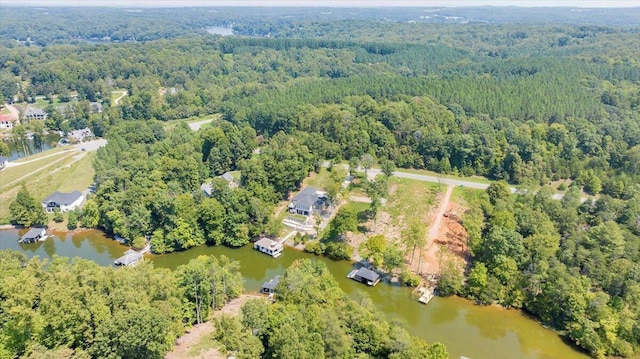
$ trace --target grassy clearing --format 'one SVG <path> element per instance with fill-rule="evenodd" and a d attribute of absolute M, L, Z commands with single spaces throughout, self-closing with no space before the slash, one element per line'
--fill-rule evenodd
<path fill-rule="evenodd" d="M 0 194 L 0 223 L 8 223 L 10 218 L 9 207 L 10 203 L 14 200 L 22 184 L 26 187 L 34 198 L 39 202 L 56 190 L 69 192 L 75 190 L 85 190 L 93 181 L 94 171 L 92 165 L 95 152 L 88 152 L 84 157 L 79 160 L 70 155 L 46 170 L 17 183 L 8 188 L 3 190 Z M 25 165 L 16 168 L 21 168 L 29 165 Z"/>
<path fill-rule="evenodd" d="M 3 106 L 0 110 L 0 115 L 4 115 L 11 114 L 11 111 L 5 106 Z"/>
<path fill-rule="evenodd" d="M 187 358 L 198 357 L 201 353 L 206 352 L 212 349 L 218 349 L 222 346 L 215 339 L 215 332 L 206 335 L 200 338 L 200 339 L 197 343 L 193 344 L 187 353 Z"/>
<path fill-rule="evenodd" d="M 321 168 L 319 172 L 320 173 L 316 173 L 307 179 L 305 182 L 306 185 L 315 187 L 320 189 L 324 189 L 329 187 L 332 182 L 333 182 L 330 176 L 332 174 L 325 168 Z"/>
<path fill-rule="evenodd" d="M 430 212 L 435 203 L 436 196 L 440 191 L 438 184 L 402 178 L 392 177 L 389 180 L 389 194 L 384 211 L 389 213 L 394 221 L 402 220 L 408 214 L 415 216 L 426 217 Z M 441 190 L 445 190 L 444 185 Z"/>
<path fill-rule="evenodd" d="M 33 162 L 26 163 L 22 165 L 14 167 L 10 167 L 3 169 L 0 178 L 0 190 L 5 190 L 4 186 L 11 186 L 19 184 L 13 182 L 26 175 L 32 173 L 36 175 L 41 172 L 35 172 L 41 169 L 45 169 L 47 166 L 56 161 L 61 161 L 52 166 L 59 165 L 67 159 L 72 157 L 77 152 L 67 152 L 57 156 L 38 159 Z M 23 180 L 29 180 L 29 176 Z"/>
<path fill-rule="evenodd" d="M 464 207 L 468 207 L 472 204 L 480 203 L 483 199 L 487 197 L 485 190 L 476 189 L 470 188 L 465 188 L 455 187 L 453 191 L 451 200 L 456 203 Z"/>

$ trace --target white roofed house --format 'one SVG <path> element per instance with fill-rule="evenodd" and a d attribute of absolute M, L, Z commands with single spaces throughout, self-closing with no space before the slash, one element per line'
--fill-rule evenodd
<path fill-rule="evenodd" d="M 270 239 L 265 237 L 260 239 L 254 243 L 254 249 L 258 250 L 263 253 L 270 255 L 276 258 L 282 254 L 283 249 L 283 245 L 277 241 Z"/>
<path fill-rule="evenodd" d="M 64 193 L 56 191 L 42 202 L 42 206 L 44 207 L 47 212 L 54 212 L 58 211 L 63 212 L 67 212 L 73 210 L 77 208 L 84 202 L 85 196 L 80 191 L 76 190 L 70 193 Z"/>

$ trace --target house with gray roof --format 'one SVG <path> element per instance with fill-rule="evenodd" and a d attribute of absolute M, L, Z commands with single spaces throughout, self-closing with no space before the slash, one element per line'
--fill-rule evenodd
<path fill-rule="evenodd" d="M 124 255 L 114 261 L 115 266 L 133 266 L 143 260 L 143 255 L 139 252 L 136 251 L 132 249 L 128 249 L 124 254 Z"/>
<path fill-rule="evenodd" d="M 273 294 L 275 291 L 275 289 L 278 284 L 280 280 L 280 276 L 276 275 L 275 277 L 267 282 L 264 282 L 261 288 L 260 292 L 266 294 Z"/>
<path fill-rule="evenodd" d="M 46 120 L 48 115 L 47 114 L 43 109 L 38 108 L 29 106 L 26 110 L 24 115 L 25 119 L 30 120 Z"/>
<path fill-rule="evenodd" d="M 316 211 L 321 211 L 325 203 L 326 193 L 311 186 L 306 187 L 293 197 L 292 201 L 289 205 L 289 211 L 300 215 L 311 216 Z"/>
<path fill-rule="evenodd" d="M 75 209 L 79 207 L 83 202 L 85 198 L 84 194 L 77 190 L 70 193 L 65 193 L 56 191 L 42 202 L 42 206 L 44 207 L 47 212 L 54 212 L 58 211 L 63 212 L 67 212 Z"/>

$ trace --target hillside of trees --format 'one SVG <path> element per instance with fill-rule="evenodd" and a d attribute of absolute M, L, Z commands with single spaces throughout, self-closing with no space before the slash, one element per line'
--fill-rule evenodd
<path fill-rule="evenodd" d="M 561 201 L 549 199 L 553 189 L 544 188 L 534 195 L 512 195 L 504 182 L 496 182 L 484 193 L 470 197 L 469 209 L 463 217 L 463 223 L 469 234 L 473 259 L 464 284 L 458 268 L 448 265 L 439 283 L 439 292 L 446 295 L 456 293 L 484 304 L 498 303 L 510 307 L 521 308 L 541 319 L 544 323 L 560 330 L 572 340 L 598 358 L 606 356 L 633 356 L 640 343 L 640 276 L 640 189 L 637 182 L 624 190 L 623 199 L 615 199 L 606 195 L 581 203 L 579 186 L 571 186 Z"/>

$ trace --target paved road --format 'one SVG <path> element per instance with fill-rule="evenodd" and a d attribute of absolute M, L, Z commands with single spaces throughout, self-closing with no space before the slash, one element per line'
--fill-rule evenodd
<path fill-rule="evenodd" d="M 198 131 L 202 126 L 211 122 L 215 119 L 213 118 L 209 119 L 208 119 L 196 122 L 189 123 L 189 127 L 194 131 Z"/>
<path fill-rule="evenodd" d="M 77 149 L 84 151 L 95 151 L 100 148 L 105 146 L 106 145 L 108 141 L 106 139 L 100 138 L 94 140 L 80 143 L 76 145 Z"/>
<path fill-rule="evenodd" d="M 125 90 L 119 97 L 114 100 L 114 102 L 117 106 L 119 102 L 124 96 L 125 96 L 129 93 Z M 118 92 L 120 91 L 115 91 Z"/>

